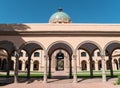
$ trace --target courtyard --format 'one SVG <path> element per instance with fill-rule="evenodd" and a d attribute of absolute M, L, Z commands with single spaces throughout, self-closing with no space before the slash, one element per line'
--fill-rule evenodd
<path fill-rule="evenodd" d="M 31 72 L 31 77 L 28 81 L 27 76 L 25 76 L 25 73 L 19 74 L 19 82 L 17 83 L 13 83 L 13 79 L 14 80 L 12 76 L 14 75 L 13 73 L 15 72 L 11 72 L 11 76 L 10 78 L 6 78 L 5 75 L 5 73 L 3 72 L 0 79 L 0 87 L 7 88 L 23 88 L 24 85 L 24 88 L 34 88 L 32 87 L 37 88 L 68 88 L 66 87 L 73 88 L 96 88 L 94 87 L 101 88 L 120 88 L 120 86 L 119 85 L 115 85 L 115 83 L 117 79 L 117 75 L 119 75 L 120 73 L 119 71 L 114 71 L 114 77 L 111 78 L 109 74 L 111 72 L 107 71 L 106 72 L 107 78 L 107 82 L 103 83 L 102 80 L 102 75 L 100 75 L 101 73 L 101 71 L 94 71 L 94 76 L 95 77 L 91 78 L 90 77 L 89 71 L 82 71 L 77 73 L 78 77 L 78 81 L 77 83 L 73 83 L 73 79 L 70 79 L 68 75 L 68 73 L 66 73 L 63 71 L 57 71 L 53 73 L 52 74 L 52 78 L 48 79 L 46 84 L 43 81 L 43 73 L 37 72 Z"/>

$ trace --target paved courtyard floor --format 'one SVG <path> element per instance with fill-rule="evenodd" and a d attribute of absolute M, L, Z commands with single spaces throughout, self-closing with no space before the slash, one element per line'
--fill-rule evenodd
<path fill-rule="evenodd" d="M 78 83 L 72 83 L 72 79 L 65 79 L 61 80 L 57 79 L 50 79 L 49 78 L 48 83 L 43 83 L 42 80 L 36 80 L 32 81 L 32 80 L 28 82 L 22 83 L 14 83 L 2 86 L 0 86 L 0 88 L 120 88 L 120 87 L 119 85 L 115 85 L 112 83 L 114 83 L 116 79 L 114 78 L 109 80 L 105 83 L 102 83 L 100 78 L 95 78 L 97 79 L 85 79 L 87 80 L 82 79 L 78 79 Z"/>
<path fill-rule="evenodd" d="M 114 84 L 117 79 L 118 78 L 113 78 L 107 79 L 107 82 L 105 83 L 102 82 L 102 78 L 78 78 L 78 83 L 72 83 L 73 79 L 69 79 L 66 73 L 62 72 L 57 72 L 53 74 L 55 76 L 50 79 L 48 79 L 48 83 L 43 83 L 43 80 L 39 78 L 32 78 L 28 81 L 25 80 L 27 79 L 22 79 L 20 83 L 13 83 L 5 85 L 0 86 L 0 88 L 120 88 L 120 85 L 114 85 Z M 0 79 L 0 83 L 5 82 L 7 82 L 11 80 L 5 79 L 1 78 L 3 79 Z"/>

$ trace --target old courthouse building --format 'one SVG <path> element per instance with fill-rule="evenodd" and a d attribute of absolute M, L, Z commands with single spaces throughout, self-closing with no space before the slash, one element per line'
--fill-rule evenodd
<path fill-rule="evenodd" d="M 45 72 L 44 73 L 43 81 L 47 83 L 48 76 L 49 78 L 52 76 L 51 74 L 57 71 L 63 71 L 67 73 L 70 78 L 73 76 L 73 82 L 77 82 L 77 72 L 79 72 L 83 70 L 89 71 L 92 78 L 95 69 L 96 71 L 101 70 L 102 70 L 102 81 L 105 82 L 106 80 L 106 70 L 110 70 L 111 77 L 114 73 L 114 70 L 120 70 L 120 25 L 118 24 L 90 24 L 72 23 L 72 21 L 69 15 L 62 11 L 62 9 L 58 9 L 58 12 L 54 13 L 49 19 L 49 23 L 41 23 L 19 24 L 1 24 L 0 27 L 0 71 L 1 71 L 5 70 L 7 75 L 9 76 L 10 72 L 11 71 L 15 71 L 15 77 L 17 77 L 18 71 L 28 71 L 28 78 L 30 75 L 31 71 Z"/>

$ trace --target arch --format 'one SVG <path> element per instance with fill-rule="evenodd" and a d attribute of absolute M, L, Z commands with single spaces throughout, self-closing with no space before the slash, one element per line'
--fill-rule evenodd
<path fill-rule="evenodd" d="M 94 50 L 99 49 L 101 53 L 102 51 L 102 50 L 101 46 L 97 43 L 96 42 L 87 40 L 88 41 L 84 41 L 79 44 L 78 45 L 75 50 L 75 54 L 76 53 L 78 49 L 82 49 L 85 50 L 90 54 L 89 50 L 85 48 L 85 45 L 88 49 L 89 46 L 87 45 L 91 45 L 93 47 L 90 48 L 92 51 L 93 54 Z M 92 50 L 92 48 L 93 48 L 93 49 Z"/>
<path fill-rule="evenodd" d="M 29 41 L 24 43 L 19 47 L 19 51 L 23 50 L 22 49 L 26 51 L 27 53 L 31 54 L 36 50 L 40 49 L 45 50 L 45 48 L 40 42 L 34 41 Z"/>
<path fill-rule="evenodd" d="M 39 61 L 37 60 L 36 59 L 33 63 L 33 70 L 39 70 Z"/>
<path fill-rule="evenodd" d="M 48 56 L 49 55 L 53 54 L 51 53 L 53 52 L 57 49 L 64 49 L 66 51 L 71 55 L 73 54 L 74 49 L 72 45 L 65 41 L 57 41 L 55 42 L 54 42 L 48 46 L 47 51 Z M 55 47 L 56 46 L 58 47 Z M 70 52 L 68 52 L 68 51 L 69 51 Z"/>
<path fill-rule="evenodd" d="M 45 48 L 41 43 L 34 41 L 30 41 L 23 43 L 19 48 L 19 53 L 21 50 L 25 50 L 26 51 L 26 55 L 28 55 L 28 57 L 25 68 L 27 71 L 27 78 L 30 78 L 30 73 L 31 61 L 30 62 L 32 54 L 35 52 L 33 51 L 40 50 L 44 50 L 44 54 L 45 52 Z"/>
<path fill-rule="evenodd" d="M 108 48 L 110 54 L 112 54 L 112 52 L 116 49 L 120 49 L 120 41 L 114 40 L 115 41 L 111 41 L 106 44 L 103 49 L 104 54 L 107 54 L 105 53 Z"/>
<path fill-rule="evenodd" d="M 5 40 L 1 41 L 0 42 L 0 49 L 2 49 L 6 50 L 8 54 L 10 54 L 17 49 L 16 48 L 16 47 L 13 42 Z"/>
<path fill-rule="evenodd" d="M 113 50 L 120 49 L 120 41 L 113 40 L 115 41 L 111 41 L 107 43 L 103 49 L 104 54 L 107 55 L 108 55 L 109 60 L 110 61 L 106 63 L 107 65 L 107 69 L 111 70 L 110 71 L 111 77 L 113 77 L 114 73 L 113 68 L 112 64 L 113 66 L 112 61 L 112 53 L 115 51 Z M 109 65 L 108 66 L 108 64 L 109 64 Z"/>
<path fill-rule="evenodd" d="M 87 70 L 87 61 L 86 60 L 82 60 L 81 62 L 82 68 L 82 70 Z"/>
<path fill-rule="evenodd" d="M 54 42 L 48 46 L 46 54 L 49 56 L 49 72 L 48 76 L 51 77 L 51 57 L 54 51 L 57 50 L 61 50 L 61 49 L 67 52 L 69 56 L 69 74 L 70 72 L 69 76 L 71 79 L 72 75 L 72 57 L 74 50 L 75 49 L 71 46 L 73 45 L 71 45 L 67 42 L 63 41 L 58 41 Z"/>

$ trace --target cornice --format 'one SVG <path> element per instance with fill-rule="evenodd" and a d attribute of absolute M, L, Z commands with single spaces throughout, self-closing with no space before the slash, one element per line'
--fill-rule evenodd
<path fill-rule="evenodd" d="M 46 36 L 44 37 L 53 36 L 87 36 L 85 37 L 90 36 L 105 36 L 108 37 L 106 36 L 116 37 L 120 37 L 120 31 L 18 31 L 20 32 L 14 31 L 0 31 L 0 36 Z"/>

